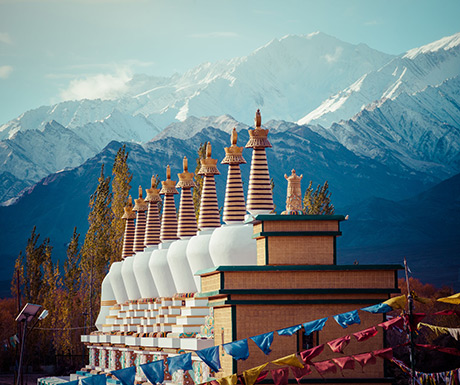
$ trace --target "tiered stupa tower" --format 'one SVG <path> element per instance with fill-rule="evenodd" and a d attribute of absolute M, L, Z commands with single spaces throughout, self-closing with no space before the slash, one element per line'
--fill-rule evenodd
<path fill-rule="evenodd" d="M 182 188 L 179 212 L 179 216 L 178 235 L 180 238 L 189 237 L 196 235 L 197 229 L 197 225 L 195 211 L 192 197 L 191 188 L 196 187 L 195 183 L 193 180 L 194 174 L 189 172 L 188 171 L 188 162 L 186 157 L 184 155 L 183 164 L 183 173 L 178 174 L 179 181 L 176 186 L 176 188 Z"/>
<path fill-rule="evenodd" d="M 304 214 L 303 209 L 301 182 L 303 175 L 298 176 L 293 168 L 289 177 L 285 173 L 284 177 L 288 182 L 287 190 L 286 207 L 286 211 L 282 212 L 282 215 L 300 215 Z"/>
<path fill-rule="evenodd" d="M 166 171 L 167 180 L 162 182 L 162 188 L 159 193 L 165 196 L 164 200 L 164 204 L 161 225 L 160 238 L 162 242 L 167 241 L 174 240 L 178 239 L 177 232 L 178 223 L 177 220 L 175 204 L 174 199 L 174 195 L 178 194 L 176 187 L 175 189 L 176 182 L 171 180 L 171 174 L 170 167 L 168 164 Z"/>
<path fill-rule="evenodd" d="M 217 164 L 217 159 L 212 159 L 211 154 L 212 148 L 210 142 L 208 142 L 206 148 L 206 158 L 201 160 L 201 167 L 198 173 L 199 175 L 203 175 L 204 180 L 200 206 L 199 220 L 198 225 L 200 229 L 216 228 L 220 226 L 220 219 L 219 210 L 216 191 L 215 180 L 214 176 L 220 174 L 216 166 Z"/>
<path fill-rule="evenodd" d="M 191 268 L 186 255 L 186 251 L 191 237 L 196 235 L 197 231 L 197 225 L 196 218 L 191 191 L 191 187 L 196 187 L 193 180 L 194 174 L 188 171 L 188 162 L 186 156 L 183 159 L 183 172 L 178 174 L 179 181 L 175 187 L 182 188 L 179 212 L 179 218 L 178 235 L 181 239 L 172 243 L 168 251 L 167 257 L 172 276 L 178 293 L 189 293 L 196 292 L 197 288 Z"/>
<path fill-rule="evenodd" d="M 126 220 L 125 227 L 124 237 L 123 244 L 122 257 L 123 259 L 134 254 L 133 248 L 134 244 L 135 230 L 135 225 L 134 221 L 137 215 L 133 212 L 132 197 L 129 195 L 127 204 L 124 208 L 124 214 L 121 218 Z"/>
<path fill-rule="evenodd" d="M 174 196 L 179 193 L 175 187 L 176 182 L 171 180 L 171 172 L 169 164 L 166 169 L 166 180 L 161 182 L 163 186 L 159 193 L 165 196 L 163 204 L 163 210 L 161 223 L 160 238 L 162 242 L 159 246 L 159 249 L 153 251 L 150 257 L 149 266 L 159 297 L 170 297 L 177 292 L 175 285 L 167 259 L 168 249 L 173 241 L 178 240 L 177 231 L 178 224 L 177 220 Z"/>
<path fill-rule="evenodd" d="M 234 127 L 231 136 L 231 146 L 226 148 L 225 149 L 226 156 L 221 163 L 229 165 L 227 180 L 225 199 L 223 217 L 223 221 L 228 224 L 237 222 L 243 222 L 246 212 L 242 180 L 241 175 L 240 164 L 245 164 L 246 162 L 242 155 L 243 147 L 237 147 L 237 132 Z"/>
<path fill-rule="evenodd" d="M 161 202 L 161 198 L 159 194 L 159 189 L 155 188 L 156 184 L 156 180 L 155 176 L 152 176 L 151 183 L 151 189 L 146 189 L 147 195 L 145 201 L 148 202 L 147 222 L 146 227 L 144 243 L 146 247 L 155 246 L 160 243 L 160 221 L 159 216 L 158 203 Z"/>
<path fill-rule="evenodd" d="M 265 148 L 272 147 L 267 138 L 269 130 L 261 128 L 261 117 L 260 110 L 257 110 L 255 120 L 255 129 L 249 131 L 250 138 L 245 148 L 253 148 L 248 194 L 247 209 L 252 215 L 271 213 L 274 209 L 272 193 Z"/>
<path fill-rule="evenodd" d="M 144 250 L 144 244 L 146 225 L 146 212 L 148 208 L 148 205 L 143 198 L 142 188 L 143 187 L 139 186 L 139 198 L 135 200 L 135 205 L 133 209 L 136 213 L 136 224 L 134 240 L 134 249 L 133 247 L 134 252 L 139 252 Z"/>

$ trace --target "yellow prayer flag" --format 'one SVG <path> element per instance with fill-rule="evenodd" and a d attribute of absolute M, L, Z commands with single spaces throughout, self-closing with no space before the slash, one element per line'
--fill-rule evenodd
<path fill-rule="evenodd" d="M 443 302 L 445 303 L 456 304 L 456 305 L 460 304 L 460 293 L 459 293 L 446 297 L 445 297 L 437 299 L 437 301 Z"/>
<path fill-rule="evenodd" d="M 237 374 L 233 374 L 233 375 L 217 379 L 217 382 L 221 385 L 236 385 L 237 383 Z"/>
<path fill-rule="evenodd" d="M 405 309 L 407 301 L 406 295 L 402 295 L 400 296 L 394 297 L 389 299 L 389 300 L 382 302 L 385 304 L 386 304 L 394 309 Z"/>
<path fill-rule="evenodd" d="M 259 366 L 245 371 L 243 372 L 243 376 L 245 384 L 246 385 L 253 385 L 259 376 L 262 370 L 266 367 L 268 363 Z"/>
<path fill-rule="evenodd" d="M 293 367 L 302 368 L 304 367 L 302 363 L 297 358 L 296 354 L 291 354 L 291 355 L 280 358 L 271 362 L 277 365 L 284 366 L 288 365 Z"/>
<path fill-rule="evenodd" d="M 432 302 L 432 300 L 428 298 L 422 297 L 417 296 L 419 295 L 414 294 L 413 296 L 414 300 L 424 304 L 431 304 Z"/>

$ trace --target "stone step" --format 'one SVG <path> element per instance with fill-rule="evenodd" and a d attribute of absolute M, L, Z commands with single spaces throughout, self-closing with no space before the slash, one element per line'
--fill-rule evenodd
<path fill-rule="evenodd" d="M 196 315 L 192 316 L 188 315 L 190 316 L 178 316 L 176 320 L 176 324 L 179 325 L 195 325 L 200 324 L 204 325 L 206 316 Z"/>
<path fill-rule="evenodd" d="M 199 333 L 202 325 L 173 325 L 172 328 L 172 332 L 175 333 Z"/>
<path fill-rule="evenodd" d="M 185 316 L 202 315 L 204 316 L 209 315 L 210 311 L 210 308 L 208 307 L 182 307 L 181 310 L 181 316 Z"/>

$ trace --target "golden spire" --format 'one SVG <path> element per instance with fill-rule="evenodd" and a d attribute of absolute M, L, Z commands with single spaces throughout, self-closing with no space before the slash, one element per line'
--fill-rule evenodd
<path fill-rule="evenodd" d="M 269 130 L 261 128 L 261 116 L 259 108 L 256 113 L 255 122 L 255 129 L 251 130 L 251 129 L 247 130 L 249 131 L 250 138 L 248 142 L 245 147 L 248 148 L 261 148 L 272 147 L 270 143 L 267 138 Z"/>
<path fill-rule="evenodd" d="M 240 147 L 236 146 L 237 142 L 238 135 L 236 129 L 237 128 L 233 128 L 231 135 L 231 143 L 232 143 L 231 147 L 226 147 L 225 150 L 226 155 L 222 161 L 221 163 L 224 164 L 245 164 L 246 162 L 242 155 L 243 147 Z"/>
<path fill-rule="evenodd" d="M 178 192 L 176 188 L 175 189 L 176 182 L 171 180 L 171 172 L 169 164 L 166 169 L 166 181 L 162 181 L 162 189 L 160 190 L 160 194 L 178 194 Z"/>
<path fill-rule="evenodd" d="M 145 201 L 148 202 L 161 202 L 161 198 L 159 194 L 159 189 L 155 188 L 156 183 L 156 179 L 155 176 L 152 176 L 151 181 L 151 187 L 150 189 L 146 189 L 146 196 Z"/>
<path fill-rule="evenodd" d="M 201 164 L 201 167 L 198 173 L 200 175 L 219 175 L 220 173 L 216 167 L 217 163 L 217 159 L 212 159 L 211 156 L 211 150 L 212 150 L 210 142 L 208 142 L 206 148 L 206 158 L 200 160 Z"/>
<path fill-rule="evenodd" d="M 124 214 L 122 217 L 122 219 L 132 219 L 136 218 L 136 214 L 133 211 L 133 207 L 131 194 L 128 198 L 128 201 L 125 207 L 124 208 Z"/>
<path fill-rule="evenodd" d="M 145 211 L 148 209 L 148 205 L 143 198 L 142 187 L 140 184 L 138 189 L 139 193 L 139 198 L 137 199 L 135 199 L 135 205 L 133 209 L 133 211 Z"/>
<path fill-rule="evenodd" d="M 189 172 L 188 171 L 188 162 L 186 157 L 184 155 L 183 162 L 183 173 L 178 173 L 179 182 L 177 183 L 176 188 L 189 188 L 196 187 L 195 183 L 193 180 L 194 174 Z"/>
<path fill-rule="evenodd" d="M 286 207 L 286 211 L 281 214 L 303 214 L 302 199 L 301 182 L 303 175 L 299 177 L 296 173 L 294 169 L 293 169 L 289 178 L 285 173 L 284 177 L 288 182 L 287 190 Z"/>

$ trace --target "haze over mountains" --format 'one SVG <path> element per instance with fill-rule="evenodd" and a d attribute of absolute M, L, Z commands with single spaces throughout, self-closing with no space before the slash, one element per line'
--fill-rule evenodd
<path fill-rule="evenodd" d="M 229 144 L 229 132 L 235 126 L 240 132 L 239 146 L 244 144 L 256 109 L 261 108 L 264 125 L 269 128 L 273 150 L 268 151 L 270 173 L 275 181 L 275 201 L 280 210 L 284 207 L 285 183 L 283 175 L 293 168 L 318 184 L 328 178 L 336 207 L 347 207 L 351 218 L 362 200 L 382 199 L 374 206 L 385 207 L 384 201 L 400 202 L 395 207 L 411 205 L 404 199 L 415 199 L 423 191 L 460 172 L 460 33 L 395 56 L 376 51 L 363 44 L 353 45 L 321 33 L 302 36 L 289 36 L 274 40 L 245 57 L 214 63 L 205 63 L 183 74 L 165 78 L 135 75 L 116 99 L 68 101 L 31 110 L 0 127 L 0 197 L 2 218 L 15 218 L 14 225 L 3 220 L 0 236 L 3 247 L 1 254 L 8 266 L 22 249 L 34 223 L 43 236 L 50 236 L 57 252 L 62 253 L 75 225 L 85 232 L 88 199 L 96 186 L 100 163 L 107 162 L 107 170 L 120 142 L 128 142 L 129 162 L 134 175 L 133 188 L 142 183 L 146 188 L 152 172 L 162 175 L 167 162 L 179 173 L 182 155 L 194 160 L 199 144 L 209 139 L 214 144 L 213 157 L 223 158 L 223 147 Z M 371 236 L 367 246 L 390 247 L 391 238 Z M 222 174 L 216 182 L 220 191 L 219 205 L 223 204 L 226 166 L 219 166 Z M 357 226 L 355 236 L 365 236 L 366 226 Z M 357 244 L 344 238 L 343 247 L 356 248 Z M 414 237 L 410 242 L 415 245 L 422 238 Z M 244 155 L 249 164 L 250 152 L 245 150 Z M 242 178 L 247 182 L 249 165 Z"/>

